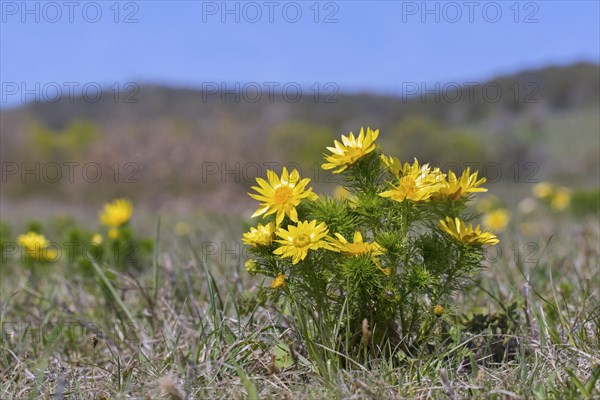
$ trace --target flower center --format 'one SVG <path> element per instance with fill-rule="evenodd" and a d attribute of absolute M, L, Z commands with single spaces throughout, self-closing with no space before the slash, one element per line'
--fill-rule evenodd
<path fill-rule="evenodd" d="M 418 191 L 418 190 L 415 179 L 410 177 L 408 177 L 403 181 L 404 185 L 403 185 L 407 196 L 411 196 L 415 195 Z"/>
<path fill-rule="evenodd" d="M 309 235 L 304 234 L 300 234 L 293 239 L 293 242 L 294 246 L 299 248 L 304 247 L 311 243 L 311 239 Z"/>
<path fill-rule="evenodd" d="M 278 204 L 283 205 L 288 203 L 293 194 L 293 190 L 288 186 L 281 186 L 277 188 L 276 188 L 274 192 L 274 200 L 276 204 Z"/>

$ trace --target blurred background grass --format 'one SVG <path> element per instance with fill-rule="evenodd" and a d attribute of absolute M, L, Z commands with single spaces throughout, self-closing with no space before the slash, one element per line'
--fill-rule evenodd
<path fill-rule="evenodd" d="M 537 181 L 552 181 L 585 192 L 597 190 L 600 168 L 599 65 L 581 63 L 563 67 L 550 67 L 497 78 L 490 81 L 501 86 L 504 96 L 495 104 L 480 95 L 471 102 L 465 95 L 459 102 L 449 102 L 450 94 L 435 101 L 434 96 L 406 98 L 367 94 L 340 94 L 337 103 L 315 103 L 311 96 L 293 104 L 281 96 L 254 103 L 235 101 L 234 95 L 204 97 L 201 91 L 152 86 L 139 87 L 139 104 L 116 103 L 109 99 L 94 104 L 83 99 L 37 104 L 2 111 L 0 155 L 3 165 L 2 202 L 3 218 L 20 219 L 23 210 L 32 217 L 54 211 L 97 209 L 101 203 L 115 197 L 129 197 L 141 208 L 187 212 L 247 213 L 253 205 L 245 194 L 257 175 L 261 177 L 270 166 L 290 165 L 299 167 L 304 175 L 311 178 L 318 191 L 332 192 L 334 180 L 319 168 L 324 150 L 340 135 L 367 125 L 381 130 L 380 142 L 388 152 L 407 162 L 413 158 L 456 170 L 474 164 L 489 178 L 491 191 L 513 205 L 528 192 Z M 532 103 L 514 102 L 512 86 L 516 83 L 523 85 L 533 83 L 537 89 Z M 59 166 L 62 176 L 55 180 L 57 171 L 53 163 Z"/>

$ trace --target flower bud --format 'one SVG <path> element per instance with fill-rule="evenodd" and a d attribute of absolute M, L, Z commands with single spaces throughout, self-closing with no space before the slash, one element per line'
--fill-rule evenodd
<path fill-rule="evenodd" d="M 251 275 L 258 273 L 258 267 L 259 269 L 258 263 L 254 260 L 247 260 L 245 263 L 245 268 L 247 272 Z"/>

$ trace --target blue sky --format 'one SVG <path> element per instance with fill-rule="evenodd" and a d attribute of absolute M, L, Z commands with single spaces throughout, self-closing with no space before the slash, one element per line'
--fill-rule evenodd
<path fill-rule="evenodd" d="M 395 92 L 406 82 L 463 82 L 480 80 L 529 68 L 583 61 L 600 62 L 599 1 L 476 2 L 346 1 L 329 2 L 303 1 L 210 2 L 192 1 L 72 2 L 26 2 L 1 0 L 0 79 L 4 85 L 16 82 L 30 88 L 37 83 L 92 82 L 109 85 L 119 82 L 151 83 L 198 87 L 204 82 L 297 82 L 304 85 L 334 81 L 342 91 Z M 19 97 L 3 94 L 0 106 L 13 106 Z"/>

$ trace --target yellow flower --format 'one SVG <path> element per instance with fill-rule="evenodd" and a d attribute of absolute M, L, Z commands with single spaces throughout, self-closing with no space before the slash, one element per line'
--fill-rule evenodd
<path fill-rule="evenodd" d="M 242 242 L 253 247 L 262 246 L 268 246 L 272 243 L 274 235 L 275 226 L 273 222 L 271 222 L 265 225 L 259 224 L 256 228 L 252 227 L 249 232 L 243 234 Z"/>
<path fill-rule="evenodd" d="M 554 187 L 551 183 L 545 182 L 541 182 L 533 186 L 532 191 L 533 196 L 539 199 L 546 199 L 552 196 L 554 192 Z"/>
<path fill-rule="evenodd" d="M 100 246 L 102 244 L 103 240 L 103 238 L 101 234 L 97 233 L 93 235 L 90 241 L 90 242 L 96 246 Z"/>
<path fill-rule="evenodd" d="M 436 193 L 432 197 L 439 200 L 452 199 L 456 200 L 466 195 L 477 192 L 486 192 L 488 189 L 477 187 L 486 182 L 486 177 L 478 179 L 478 170 L 472 174 L 470 172 L 470 167 L 468 167 L 458 179 L 453 171 L 449 171 L 447 179 L 444 186 Z"/>
<path fill-rule="evenodd" d="M 500 207 L 501 201 L 497 196 L 493 195 L 488 195 L 484 197 L 477 200 L 476 204 L 476 208 L 478 212 L 484 213 L 492 211 L 494 209 Z"/>
<path fill-rule="evenodd" d="M 382 255 L 384 250 L 379 244 L 375 242 L 371 243 L 363 241 L 362 235 L 358 230 L 354 234 L 353 243 L 349 243 L 340 233 L 336 233 L 334 238 L 329 237 L 327 240 L 333 246 L 333 250 L 349 256 L 357 256 L 366 254 L 370 254 L 375 257 Z"/>
<path fill-rule="evenodd" d="M 317 224 L 316 220 L 298 222 L 298 226 L 289 225 L 287 230 L 280 228 L 276 231 L 276 235 L 282 238 L 276 240 L 281 246 L 274 250 L 274 254 L 284 257 L 292 257 L 292 263 L 295 264 L 306 258 L 309 250 L 316 250 L 320 248 L 331 248 L 323 239 L 327 236 L 328 229 L 324 223 Z"/>
<path fill-rule="evenodd" d="M 388 171 L 397 178 L 401 178 L 400 177 L 403 167 L 399 159 L 395 157 L 391 156 L 387 156 L 382 154 L 380 158 Z M 409 165 L 406 162 L 405 165 Z"/>
<path fill-rule="evenodd" d="M 356 209 L 357 201 L 357 197 L 344 187 L 342 186 L 336 186 L 333 191 L 333 192 L 332 196 L 336 199 L 341 200 L 347 200 L 350 207 L 354 209 L 355 207 Z"/>
<path fill-rule="evenodd" d="M 474 230 L 472 224 L 466 226 L 464 222 L 457 218 L 446 217 L 446 221 L 442 220 L 439 221 L 441 229 L 454 238 L 468 245 L 494 245 L 500 242 L 493 233 L 487 232 L 482 232 L 478 224 Z"/>
<path fill-rule="evenodd" d="M 564 210 L 570 203 L 571 197 L 571 190 L 565 187 L 560 187 L 556 189 L 556 190 L 553 196 L 550 204 L 551 208 L 555 210 L 560 211 Z"/>
<path fill-rule="evenodd" d="M 276 224 L 279 225 L 283 220 L 286 215 L 294 222 L 298 222 L 298 217 L 296 208 L 304 198 L 311 200 L 317 200 L 317 195 L 312 192 L 312 188 L 305 190 L 306 185 L 310 182 L 310 178 L 300 179 L 298 171 L 295 169 L 289 174 L 284 166 L 280 179 L 275 172 L 268 170 L 267 175 L 268 182 L 261 178 L 255 178 L 260 187 L 256 186 L 251 187 L 259 194 L 248 194 L 253 198 L 260 202 L 260 208 L 251 216 L 254 217 L 262 215 L 267 216 L 276 213 Z"/>
<path fill-rule="evenodd" d="M 21 235 L 16 239 L 25 252 L 25 255 L 31 259 L 43 261 L 55 261 L 58 255 L 56 250 L 48 248 L 51 243 L 42 235 L 31 231 Z"/>
<path fill-rule="evenodd" d="M 25 249 L 29 251 L 36 251 L 48 247 L 49 243 L 47 239 L 43 235 L 30 231 L 29 233 L 23 234 L 18 237 L 18 241 L 21 246 Z"/>
<path fill-rule="evenodd" d="M 175 224 L 174 231 L 175 235 L 180 236 L 185 236 L 189 235 L 192 231 L 192 228 L 190 224 L 184 221 L 181 221 Z"/>
<path fill-rule="evenodd" d="M 508 224 L 510 220 L 510 214 L 507 210 L 503 208 L 499 208 L 489 213 L 484 216 L 482 222 L 484 226 L 496 232 L 500 232 L 504 231 Z"/>
<path fill-rule="evenodd" d="M 119 230 L 116 228 L 112 228 L 108 230 L 108 237 L 111 239 L 117 239 L 120 235 Z"/>
<path fill-rule="evenodd" d="M 379 130 L 374 131 L 367 127 L 366 136 L 362 127 L 359 134 L 356 138 L 352 132 L 347 136 L 341 135 L 342 143 L 334 140 L 334 147 L 326 147 L 333 154 L 324 156 L 327 163 L 322 164 L 322 168 L 326 170 L 337 168 L 333 173 L 338 173 L 342 172 L 351 166 L 361 158 L 375 149 L 374 141 L 376 140 L 379 134 Z"/>
<path fill-rule="evenodd" d="M 438 304 L 434 306 L 433 311 L 434 314 L 439 317 L 443 315 L 445 311 L 444 307 L 442 305 Z"/>
<path fill-rule="evenodd" d="M 103 212 L 100 213 L 99 217 L 100 223 L 101 223 L 112 228 L 116 228 L 126 223 L 130 220 L 132 214 L 133 208 L 132 203 L 125 199 L 118 199 L 110 203 L 105 204 L 104 207 Z"/>
<path fill-rule="evenodd" d="M 427 163 L 421 167 L 416 159 L 412 165 L 405 163 L 399 172 L 400 176 L 398 183 L 391 190 L 381 193 L 380 196 L 384 197 L 388 197 L 393 200 L 401 202 L 405 200 L 409 200 L 417 202 L 422 201 L 428 201 L 432 195 L 445 185 L 444 181 L 445 177 L 437 167 L 432 171 Z"/>
<path fill-rule="evenodd" d="M 379 244 L 375 242 L 372 243 L 364 242 L 362 235 L 359 231 L 355 231 L 353 239 L 353 243 L 349 243 L 340 233 L 335 233 L 335 238 L 331 237 L 325 238 L 331 246 L 331 250 L 342 253 L 347 256 L 353 256 L 370 255 L 373 262 L 385 275 L 390 275 L 392 270 L 388 268 L 384 269 L 382 268 L 378 257 L 382 255 L 385 249 Z"/>
<path fill-rule="evenodd" d="M 351 196 L 351 192 L 346 189 L 345 187 L 341 186 L 336 186 L 333 191 L 333 197 L 340 200 L 345 199 L 349 199 Z"/>
<path fill-rule="evenodd" d="M 287 286 L 286 285 L 285 276 L 283 273 L 279 273 L 272 283 L 272 288 L 274 289 Z"/>

